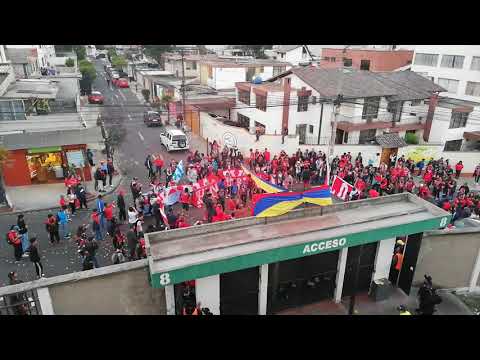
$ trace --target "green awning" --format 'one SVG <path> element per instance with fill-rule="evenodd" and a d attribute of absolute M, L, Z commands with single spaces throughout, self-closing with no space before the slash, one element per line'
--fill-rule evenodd
<path fill-rule="evenodd" d="M 60 147 L 45 147 L 41 148 L 36 148 L 28 149 L 28 154 L 35 154 L 42 153 L 57 152 L 62 151 L 62 148 Z"/>

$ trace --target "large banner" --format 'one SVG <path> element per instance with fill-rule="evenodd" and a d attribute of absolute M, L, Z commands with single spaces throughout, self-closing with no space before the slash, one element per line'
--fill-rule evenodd
<path fill-rule="evenodd" d="M 414 146 L 410 147 L 410 145 L 406 150 L 404 154 L 406 159 L 412 159 L 416 163 L 422 160 L 423 158 L 427 162 L 432 158 L 436 159 L 439 158 L 439 147 L 435 146 Z"/>
<path fill-rule="evenodd" d="M 331 187 L 331 194 L 345 201 L 348 195 L 354 188 L 354 187 L 344 180 L 340 178 L 336 175 L 335 178 Z"/>

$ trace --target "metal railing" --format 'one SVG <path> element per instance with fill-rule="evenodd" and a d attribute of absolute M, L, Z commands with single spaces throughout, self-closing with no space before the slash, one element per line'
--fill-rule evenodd
<path fill-rule="evenodd" d="M 41 309 L 36 290 L 27 290 L 27 291 L 4 295 L 0 297 L 0 315 L 41 315 Z"/>
<path fill-rule="evenodd" d="M 365 123 L 369 120 L 373 122 L 378 121 L 392 121 L 392 113 L 384 112 L 380 112 L 377 114 L 368 115 L 364 116 L 360 115 L 354 116 L 339 114 L 337 119 L 339 122 L 343 121 L 352 123 L 357 124 L 361 124 Z"/>

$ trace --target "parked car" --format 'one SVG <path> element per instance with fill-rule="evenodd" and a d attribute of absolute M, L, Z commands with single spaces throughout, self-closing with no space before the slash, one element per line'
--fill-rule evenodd
<path fill-rule="evenodd" d="M 148 126 L 146 127 L 157 126 L 163 126 L 163 121 L 162 123 L 161 117 L 159 113 L 155 111 L 145 111 L 144 114 L 144 123 Z"/>
<path fill-rule="evenodd" d="M 103 104 L 104 102 L 104 96 L 98 91 L 92 91 L 90 95 L 88 97 L 88 102 L 91 104 Z"/>
<path fill-rule="evenodd" d="M 120 88 L 129 88 L 129 84 L 128 80 L 124 78 L 121 78 L 116 81 L 116 86 Z"/>
<path fill-rule="evenodd" d="M 96 59 L 99 59 L 106 58 L 106 55 L 104 53 L 100 53 L 96 55 Z"/>
<path fill-rule="evenodd" d="M 160 141 L 162 145 L 166 148 L 167 152 L 179 150 L 189 150 L 189 142 L 187 137 L 184 132 L 176 128 L 171 127 L 166 129 L 165 131 L 160 133 Z"/>

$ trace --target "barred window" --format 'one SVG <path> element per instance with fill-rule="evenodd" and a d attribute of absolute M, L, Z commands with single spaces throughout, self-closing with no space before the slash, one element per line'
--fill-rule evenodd
<path fill-rule="evenodd" d="M 465 112 L 458 112 L 452 111 L 452 114 L 449 128 L 451 129 L 454 128 L 458 128 L 465 127 L 468 119 L 469 113 Z"/>
<path fill-rule="evenodd" d="M 298 96 L 298 100 L 297 111 L 299 112 L 303 112 L 308 111 L 308 101 L 309 97 L 307 96 Z"/>
<path fill-rule="evenodd" d="M 414 64 L 418 65 L 431 66 L 437 66 L 438 58 L 439 54 L 431 54 L 417 53 L 415 56 Z"/>

